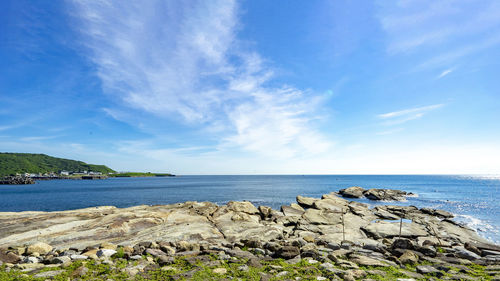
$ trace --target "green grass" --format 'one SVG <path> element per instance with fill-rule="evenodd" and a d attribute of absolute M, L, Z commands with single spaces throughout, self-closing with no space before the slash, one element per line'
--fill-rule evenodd
<path fill-rule="evenodd" d="M 199 261 L 194 264 L 190 263 L 188 259 L 180 257 L 175 259 L 173 264 L 168 267 L 173 269 L 166 270 L 161 268 L 137 275 L 132 277 L 127 275 L 123 269 L 129 266 L 134 266 L 138 264 L 138 261 L 129 261 L 115 256 L 113 266 L 92 261 L 78 261 L 65 268 L 63 272 L 56 276 L 52 280 L 60 281 L 73 280 L 72 273 L 83 265 L 89 269 L 87 273 L 78 279 L 83 281 L 92 280 L 128 280 L 141 281 L 150 280 L 154 281 L 165 280 L 219 280 L 223 279 L 248 280 L 261 280 L 262 275 L 266 274 L 271 277 L 270 280 L 284 280 L 289 279 L 294 280 L 297 276 L 304 280 L 316 280 L 317 276 L 331 277 L 331 273 L 323 272 L 319 266 L 321 263 L 310 264 L 307 260 L 302 260 L 296 264 L 288 264 L 284 260 L 280 259 L 269 261 L 262 261 L 262 267 L 258 268 L 254 267 L 248 267 L 248 271 L 242 271 L 237 268 L 246 264 L 248 260 L 244 259 L 225 261 L 220 261 L 220 265 L 214 266 L 207 266 Z M 410 278 L 401 271 L 402 269 L 398 267 L 361 267 L 359 268 L 366 271 L 373 270 L 383 271 L 383 274 L 369 274 L 361 279 L 370 278 L 376 280 L 395 280 L 398 278 Z M 24 274 L 17 270 L 5 271 L 6 267 L 4 266 L 0 268 L 0 280 L 5 281 L 42 281 L 46 278 L 34 278 L 33 276 Z M 475 277 L 479 280 L 492 280 L 492 277 L 487 274 L 484 267 L 476 265 L 468 265 L 469 276 Z M 214 273 L 214 269 L 219 267 L 227 270 L 227 274 L 218 274 Z M 191 277 L 185 278 L 180 274 L 195 271 Z M 281 271 L 288 271 L 286 275 L 279 277 L 274 276 Z M 442 279 L 434 278 L 436 280 L 442 280 L 452 275 L 443 272 Z M 41 271 L 60 270 L 59 266 L 52 268 L 46 268 Z M 415 272 L 415 267 L 406 267 L 405 270 Z M 431 277 L 430 275 L 418 280 L 426 280 Z M 216 260 L 216 256 L 209 256 L 212 261 Z M 459 271 L 458 267 L 450 270 Z M 282 267 L 276 270 L 276 266 Z"/>

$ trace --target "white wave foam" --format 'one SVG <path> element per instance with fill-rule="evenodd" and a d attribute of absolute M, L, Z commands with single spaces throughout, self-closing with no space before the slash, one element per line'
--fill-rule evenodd
<path fill-rule="evenodd" d="M 484 237 L 494 242 L 499 242 L 499 238 L 498 235 L 500 232 L 500 230 L 498 229 L 494 226 L 482 220 L 472 216 L 468 215 L 456 215 L 455 220 L 466 225 L 468 227 L 474 230 L 479 234 Z"/>

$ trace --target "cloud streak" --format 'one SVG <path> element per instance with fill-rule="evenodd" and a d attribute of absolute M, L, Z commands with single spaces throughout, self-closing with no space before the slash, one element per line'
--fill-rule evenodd
<path fill-rule="evenodd" d="M 236 34 L 239 27 L 238 4 L 234 1 L 210 1 L 176 2 L 155 1 L 122 3 L 118 2 L 77 0 L 73 2 L 72 8 L 77 8 L 76 24 L 81 32 L 87 55 L 97 68 L 97 75 L 101 80 L 105 92 L 116 97 L 123 104 L 106 107 L 105 112 L 117 119 L 123 116 L 130 116 L 129 108 L 178 122 L 186 126 L 217 134 L 215 138 L 223 140 L 213 149 L 241 148 L 247 151 L 272 156 L 280 154 L 292 157 L 305 153 L 321 153 L 330 147 L 330 142 L 313 128 L 313 121 L 319 117 L 314 114 L 320 103 L 320 98 L 311 93 L 288 86 L 274 87 L 266 86 L 273 77 L 273 70 L 266 65 L 260 55 L 243 47 Z M 134 123 L 133 117 L 121 120 Z"/>
<path fill-rule="evenodd" d="M 500 32 L 500 5 L 498 1 L 490 0 L 478 2 L 472 1 L 435 1 L 425 0 L 423 1 L 406 1 L 394 2 L 380 1 L 378 16 L 382 28 L 388 36 L 387 49 L 388 53 L 393 55 L 400 54 L 413 54 L 420 51 L 430 51 L 431 57 L 423 58 L 424 62 L 420 67 L 441 67 L 447 63 L 452 63 L 461 58 L 478 52 L 486 48 L 490 48 L 499 44 Z"/>
<path fill-rule="evenodd" d="M 435 110 L 444 106 L 444 104 L 436 104 L 427 106 L 412 108 L 396 111 L 386 113 L 377 115 L 377 118 L 387 120 L 385 123 L 387 125 L 395 125 L 404 123 L 413 120 L 418 119 L 422 117 L 429 112 Z"/>

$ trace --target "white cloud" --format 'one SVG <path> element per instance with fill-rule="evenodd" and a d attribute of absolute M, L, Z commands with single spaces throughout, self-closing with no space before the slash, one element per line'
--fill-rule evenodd
<path fill-rule="evenodd" d="M 424 115 L 430 111 L 440 108 L 444 106 L 444 104 L 436 104 L 427 106 L 412 108 L 391 112 L 386 113 L 377 115 L 378 118 L 385 119 L 389 120 L 383 124 L 388 125 L 395 125 L 400 124 L 423 117 Z"/>
<path fill-rule="evenodd" d="M 115 96 L 127 106 L 165 118 L 180 120 L 189 126 L 202 126 L 205 132 L 217 133 L 222 140 L 217 149 L 238 146 L 248 151 L 272 156 L 280 152 L 291 157 L 306 153 L 324 152 L 331 143 L 313 129 L 312 122 L 317 117 L 314 113 L 318 105 L 318 99 L 313 94 L 288 86 L 273 88 L 265 85 L 273 76 L 273 72 L 259 55 L 241 48 L 237 36 L 238 24 L 238 4 L 234 1 L 204 1 L 182 2 L 149 1 L 145 2 L 117 2 L 80 0 L 74 2 L 80 27 L 89 57 L 97 67 L 97 73 L 106 92 Z M 106 106 L 105 112 L 115 118 L 131 122 L 131 114 L 122 108 Z"/>
<path fill-rule="evenodd" d="M 452 68 L 448 69 L 447 69 L 441 72 L 439 76 L 438 75 L 437 79 L 440 79 L 453 72 L 455 70 Z"/>
<path fill-rule="evenodd" d="M 434 57 L 423 59 L 435 62 L 423 64 L 428 67 L 438 66 L 455 61 L 460 58 L 480 51 L 485 48 L 492 47 L 500 43 L 497 39 L 500 34 L 500 2 L 494 0 L 480 1 L 462 1 L 458 0 L 440 1 L 426 0 L 422 1 L 407 1 L 404 5 L 400 2 L 386 1 L 380 1 L 378 7 L 378 15 L 382 28 L 387 34 L 388 43 L 387 50 L 390 54 L 399 54 L 412 53 L 423 50 L 429 51 Z"/>

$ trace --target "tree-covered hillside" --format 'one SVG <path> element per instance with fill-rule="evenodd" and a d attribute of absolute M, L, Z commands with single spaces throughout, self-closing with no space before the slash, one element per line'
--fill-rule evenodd
<path fill-rule="evenodd" d="M 63 170 L 76 172 L 87 171 L 99 172 L 103 173 L 116 172 L 104 165 L 98 165 L 88 164 L 84 162 L 53 157 L 43 154 L 15 153 L 0 153 L 0 176 L 13 175 L 17 173 L 44 173 L 53 172 L 57 173 Z"/>

